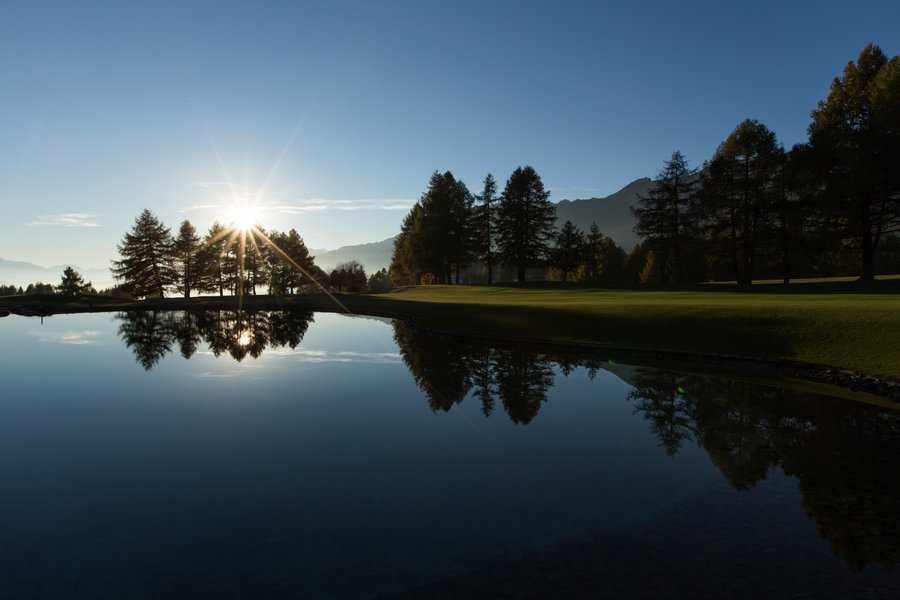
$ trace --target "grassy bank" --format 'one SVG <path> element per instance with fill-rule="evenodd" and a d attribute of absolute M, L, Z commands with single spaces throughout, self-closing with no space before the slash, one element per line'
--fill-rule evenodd
<path fill-rule="evenodd" d="M 682 291 L 666 291 L 484 287 L 427 287 L 407 289 L 372 299 L 399 312 L 414 315 L 420 325 L 430 328 L 474 334 L 641 348 L 654 348 L 786 359 L 844 368 L 900 381 L 900 295 L 869 290 L 853 293 L 819 291 L 813 286 L 806 292 L 784 293 L 780 288 L 772 291 L 732 292 L 698 288 Z"/>
<path fill-rule="evenodd" d="M 900 381 L 900 285 L 900 279 L 866 284 L 847 282 L 813 282 L 797 286 L 761 285 L 750 291 L 727 285 L 695 286 L 679 290 L 617 289 L 593 289 L 544 285 L 524 287 L 438 286 L 408 288 L 377 295 L 341 295 L 337 297 L 351 312 L 412 316 L 419 326 L 444 332 L 519 339 L 536 342 L 585 343 L 600 346 L 672 350 L 794 360 L 843 368 Z M 64 299 L 58 296 L 0 298 L 0 307 L 24 303 L 39 304 L 55 312 L 136 308 L 199 309 L 234 308 L 236 299 L 213 297 L 155 300 L 136 303 L 102 298 Z M 288 298 L 261 296 L 244 298 L 245 308 L 268 309 L 304 307 L 320 310 L 342 311 L 329 296 L 319 294 Z"/>

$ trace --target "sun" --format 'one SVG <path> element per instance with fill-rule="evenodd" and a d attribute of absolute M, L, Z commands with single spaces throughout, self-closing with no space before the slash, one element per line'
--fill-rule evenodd
<path fill-rule="evenodd" d="M 251 231 L 257 223 L 258 219 L 258 210 L 253 206 L 244 204 L 231 207 L 229 210 L 228 216 L 231 226 L 238 231 L 245 232 Z"/>

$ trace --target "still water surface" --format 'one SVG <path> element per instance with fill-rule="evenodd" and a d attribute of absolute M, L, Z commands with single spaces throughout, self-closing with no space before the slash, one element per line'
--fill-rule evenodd
<path fill-rule="evenodd" d="M 595 357 L 570 357 L 456 343 L 418 335 L 389 320 L 306 313 L 217 313 L 62 314 L 44 320 L 10 317 L 0 323 L 0 597 L 280 597 L 323 598 L 420 597 L 777 596 L 898 597 L 900 589 L 900 414 L 848 401 L 719 379 L 613 364 Z"/>

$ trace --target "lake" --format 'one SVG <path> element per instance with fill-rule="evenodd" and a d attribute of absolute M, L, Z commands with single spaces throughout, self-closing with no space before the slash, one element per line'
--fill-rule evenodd
<path fill-rule="evenodd" d="M 282 597 L 287 598 L 437 598 L 683 596 L 900 597 L 900 412 L 853 401 L 731 380 L 618 364 L 612 357 L 564 356 L 513 347 L 490 347 L 422 335 L 390 320 L 329 313 L 112 313 L 0 318 L 0 598 Z"/>

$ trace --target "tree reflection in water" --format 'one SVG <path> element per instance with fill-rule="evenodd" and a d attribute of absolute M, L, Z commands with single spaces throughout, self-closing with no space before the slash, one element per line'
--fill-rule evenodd
<path fill-rule="evenodd" d="M 404 362 L 409 369 L 416 383 L 423 391 L 432 410 L 449 411 L 454 405 L 462 402 L 471 393 L 482 402 L 482 413 L 488 417 L 494 410 L 495 398 L 499 398 L 508 416 L 513 422 L 527 424 L 536 416 L 553 383 L 553 372 L 550 359 L 546 355 L 515 349 L 499 349 L 461 342 L 450 343 L 446 340 L 416 333 L 399 321 L 394 321 L 394 337 Z"/>
<path fill-rule="evenodd" d="M 893 572 L 900 552 L 900 413 L 834 398 L 730 380 L 638 367 L 614 372 L 634 388 L 627 397 L 669 456 L 676 456 L 687 443 L 702 448 L 725 479 L 738 491 L 753 488 L 776 467 L 797 479 L 806 512 L 816 521 L 820 534 L 851 569 L 860 570 L 874 562 Z M 449 411 L 471 396 L 479 402 L 486 418 L 494 414 L 498 399 L 509 419 L 524 426 L 533 421 L 546 401 L 558 373 L 564 376 L 584 368 L 591 379 L 610 365 L 602 360 L 534 352 L 516 348 L 499 348 L 418 334 L 396 320 L 393 333 L 402 358 L 433 411 Z M 144 370 L 152 370 L 177 342 L 181 356 L 191 358 L 202 340 L 217 357 L 226 354 L 239 361 L 248 356 L 259 357 L 268 346 L 298 348 L 313 318 L 312 312 L 135 312 L 119 314 L 119 334 Z"/>
<path fill-rule="evenodd" d="M 682 441 L 691 440 L 706 451 L 713 463 L 734 488 L 745 491 L 765 479 L 773 467 L 780 466 L 784 472 L 797 478 L 806 511 L 815 519 L 820 535 L 830 542 L 832 550 L 853 570 L 860 570 L 870 563 L 880 563 L 886 571 L 892 572 L 900 555 L 900 477 L 900 418 L 897 413 L 833 398 L 735 381 L 638 369 L 633 382 L 635 388 L 630 397 L 668 451 L 673 454 Z"/>
<path fill-rule="evenodd" d="M 628 397 L 669 456 L 675 456 L 686 443 L 701 447 L 731 486 L 738 490 L 748 490 L 767 477 L 775 466 L 797 479 L 805 508 L 834 552 L 854 571 L 876 562 L 892 573 L 900 553 L 900 413 L 844 400 L 744 382 L 637 367 L 623 377 L 633 388 Z M 536 417 L 554 383 L 555 372 L 566 376 L 578 368 L 586 369 L 591 379 L 608 364 L 595 358 L 580 358 L 454 342 L 415 333 L 397 321 L 394 336 L 404 361 L 433 410 L 447 411 L 470 395 L 481 402 L 483 415 L 490 416 L 499 398 L 510 420 L 526 425 Z"/>
<path fill-rule="evenodd" d="M 173 313 L 154 311 L 142 311 L 138 312 L 118 313 L 115 318 L 122 321 L 119 327 L 119 335 L 125 343 L 134 353 L 135 359 L 145 370 L 149 371 L 159 363 L 163 356 L 170 352 L 176 337 L 173 317 Z"/>
<path fill-rule="evenodd" d="M 258 358 L 268 346 L 297 349 L 314 317 L 311 311 L 221 311 L 137 311 L 118 313 L 114 318 L 120 321 L 119 336 L 134 353 L 136 361 L 147 371 L 153 369 L 165 355 L 171 351 L 174 344 L 178 343 L 181 356 L 188 360 L 195 354 L 201 341 L 206 343 L 216 358 L 226 353 L 239 362 L 248 356 Z"/>

